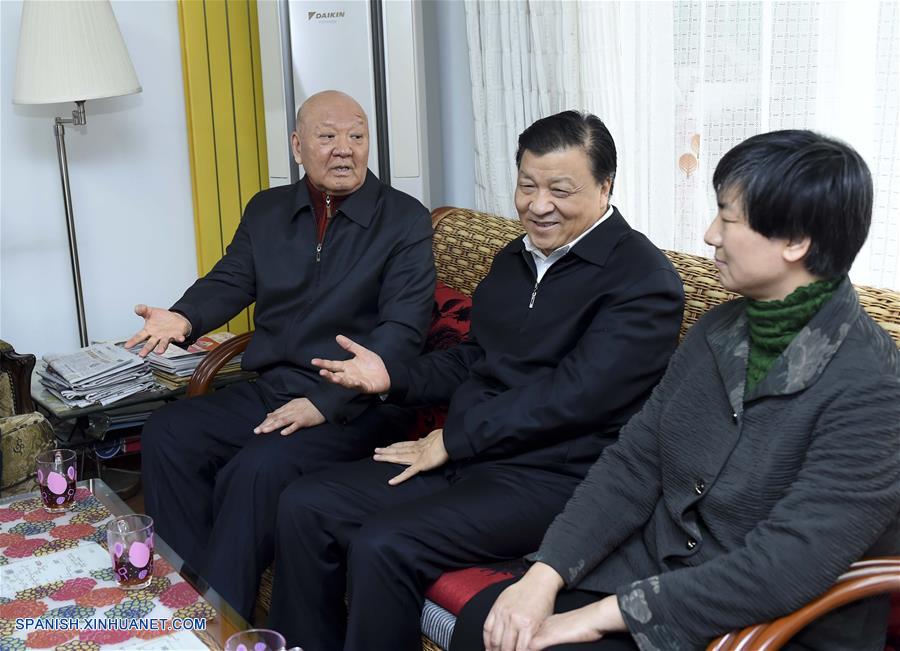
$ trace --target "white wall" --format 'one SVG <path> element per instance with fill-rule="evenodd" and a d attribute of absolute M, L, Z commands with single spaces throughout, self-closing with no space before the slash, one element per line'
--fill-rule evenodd
<path fill-rule="evenodd" d="M 177 11 L 175 0 L 113 1 L 112 5 L 144 91 L 138 95 L 87 102 L 87 126 L 66 128 L 71 187 L 83 282 L 88 332 L 92 340 L 127 337 L 141 326 L 131 309 L 136 302 L 169 306 L 196 277 L 196 256 Z M 73 350 L 79 344 L 59 172 L 52 123 L 57 114 L 68 118 L 74 105 L 19 106 L 11 103 L 22 1 L 2 0 L 0 6 L 2 80 L 0 91 L 0 336 L 21 352 L 43 353 Z"/>

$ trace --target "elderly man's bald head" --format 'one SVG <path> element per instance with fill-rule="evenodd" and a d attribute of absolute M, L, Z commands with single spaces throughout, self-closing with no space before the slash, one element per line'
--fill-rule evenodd
<path fill-rule="evenodd" d="M 324 193 L 339 196 L 350 194 L 362 186 L 366 179 L 369 148 L 368 118 L 358 102 L 343 92 L 328 90 L 313 95 L 303 102 L 298 111 L 295 130 L 290 137 L 295 161 L 303 167 L 311 184 Z"/>
<path fill-rule="evenodd" d="M 295 130 L 300 133 L 304 119 L 308 120 L 322 110 L 329 112 L 339 108 L 345 108 L 357 114 L 368 124 L 367 115 L 359 103 L 348 94 L 335 90 L 326 90 L 312 95 L 301 104 L 297 112 Z"/>

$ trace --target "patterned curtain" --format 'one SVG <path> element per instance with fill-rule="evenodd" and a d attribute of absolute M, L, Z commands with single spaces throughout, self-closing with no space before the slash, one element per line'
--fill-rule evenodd
<path fill-rule="evenodd" d="M 568 108 L 592 111 L 606 122 L 618 145 L 619 165 L 613 200 L 634 227 L 646 233 L 659 247 L 709 255 L 701 238 L 716 209 L 710 180 L 717 161 L 727 150 L 751 135 L 773 129 L 808 128 L 844 139 L 860 151 L 871 168 L 875 184 L 875 209 L 869 238 L 851 273 L 854 282 L 900 289 L 900 2 L 711 2 L 679 0 L 673 3 L 546 0 L 523 2 L 468 0 L 466 7 L 474 110 L 476 117 L 476 208 L 513 217 L 514 152 L 518 133 L 537 118 Z"/>

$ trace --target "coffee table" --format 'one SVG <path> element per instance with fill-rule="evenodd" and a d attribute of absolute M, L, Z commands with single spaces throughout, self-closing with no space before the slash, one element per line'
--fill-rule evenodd
<path fill-rule="evenodd" d="M 129 593 L 115 588 L 108 552 L 98 544 L 105 536 L 105 524 L 110 517 L 134 513 L 102 480 L 92 479 L 78 483 L 76 509 L 60 517 L 44 513 L 38 492 L 0 499 L 0 596 L 0 647 L 15 647 L 16 638 L 25 640 L 25 633 L 10 631 L 17 617 L 95 618 L 100 620 L 137 618 L 146 621 L 155 618 L 206 618 L 206 631 L 181 631 L 168 635 L 134 634 L 118 640 L 115 633 L 44 631 L 32 640 L 35 647 L 94 648 L 104 651 L 123 648 L 158 649 L 223 649 L 226 639 L 235 632 L 249 628 L 248 624 L 156 534 L 155 541 L 154 581 L 148 589 Z"/>

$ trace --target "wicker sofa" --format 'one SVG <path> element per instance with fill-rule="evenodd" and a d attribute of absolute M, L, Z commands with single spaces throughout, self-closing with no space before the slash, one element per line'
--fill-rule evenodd
<path fill-rule="evenodd" d="M 497 251 L 523 232 L 518 222 L 466 209 L 443 207 L 431 212 L 435 233 L 433 248 L 439 281 L 469 296 L 487 272 Z M 710 644 L 709 648 L 718 651 L 733 649 L 777 649 L 808 622 L 849 601 L 884 592 L 900 592 L 900 558 L 869 559 L 854 566 L 829 593 L 787 618 L 726 635 Z M 447 647 L 457 611 L 476 587 L 469 585 L 474 573 L 462 570 L 445 574 L 429 591 L 423 614 L 423 650 L 434 651 Z M 709 308 L 735 296 L 721 288 L 715 267 L 709 259 L 687 254 L 665 251 L 684 279 L 686 303 L 681 335 Z M 863 307 L 890 333 L 900 347 L 900 293 L 866 287 L 857 287 Z M 230 341 L 212 353 L 197 370 L 188 391 L 189 395 L 200 395 L 208 390 L 210 380 L 227 360 L 245 348 L 251 335 L 247 334 Z M 267 571 L 263 578 L 257 607 L 267 611 L 271 598 L 271 572 Z M 498 579 L 510 575 L 493 567 L 480 572 L 482 580 L 486 574 Z"/>

